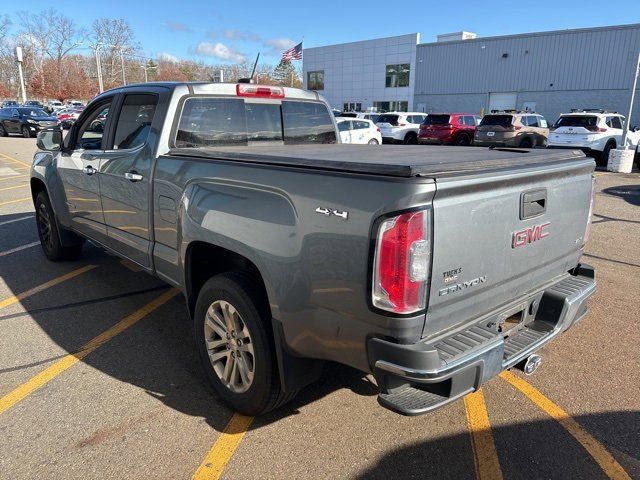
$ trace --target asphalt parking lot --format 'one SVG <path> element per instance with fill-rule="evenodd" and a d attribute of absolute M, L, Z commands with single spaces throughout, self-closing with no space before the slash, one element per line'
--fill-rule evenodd
<path fill-rule="evenodd" d="M 9 479 L 56 478 L 226 478 L 231 479 L 314 478 L 563 479 L 640 479 L 640 248 L 640 174 L 598 173 L 594 224 L 584 260 L 597 268 L 598 290 L 590 303 L 590 315 L 543 350 L 543 366 L 530 378 L 514 370 L 490 381 L 480 391 L 431 414 L 413 418 L 399 416 L 378 406 L 372 378 L 345 367 L 328 365 L 320 382 L 305 389 L 291 404 L 263 417 L 253 419 L 237 415 L 221 405 L 205 385 L 192 340 L 188 316 L 181 297 L 160 282 L 95 246 L 87 245 L 79 261 L 66 263 L 47 262 L 39 247 L 29 187 L 29 164 L 35 148 L 35 139 L 0 138 L 0 439 L 0 477 Z"/>

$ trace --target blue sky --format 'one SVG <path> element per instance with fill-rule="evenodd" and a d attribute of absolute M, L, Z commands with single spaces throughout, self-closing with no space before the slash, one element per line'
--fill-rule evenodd
<path fill-rule="evenodd" d="M 485 36 L 621 24 L 640 23 L 638 0 L 621 0 L 610 3 L 610 9 L 601 1 L 538 1 L 533 4 L 510 0 L 439 2 L 424 0 L 420 2 L 362 1 L 321 2 L 272 0 L 259 2 L 251 0 L 222 1 L 186 0 L 110 0 L 94 2 L 32 0 L 28 3 L 6 1 L 0 8 L 0 14 L 8 14 L 14 23 L 13 30 L 18 28 L 17 12 L 28 10 L 34 13 L 53 7 L 61 13 L 72 18 L 80 25 L 88 27 L 96 17 L 124 18 L 132 26 L 145 55 L 152 57 L 161 54 L 175 57 L 202 60 L 208 63 L 234 63 L 246 58 L 253 58 L 258 51 L 262 52 L 261 59 L 274 64 L 287 47 L 304 39 L 304 46 L 309 47 L 418 32 L 423 42 L 434 41 L 437 34 L 466 30 Z"/>

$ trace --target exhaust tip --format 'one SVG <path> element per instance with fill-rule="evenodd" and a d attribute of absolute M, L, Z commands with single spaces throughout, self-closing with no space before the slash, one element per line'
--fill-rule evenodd
<path fill-rule="evenodd" d="M 525 375 L 532 375 L 537 369 L 540 365 L 542 361 L 542 356 L 535 354 L 531 354 L 524 363 L 522 369 Z"/>

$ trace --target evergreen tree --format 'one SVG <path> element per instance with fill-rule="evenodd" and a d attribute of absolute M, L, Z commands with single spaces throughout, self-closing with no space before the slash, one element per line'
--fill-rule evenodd
<path fill-rule="evenodd" d="M 301 82 L 297 72 L 292 62 L 281 60 L 279 64 L 275 67 L 273 73 L 272 78 L 275 84 L 289 87 L 293 86 L 298 88 L 301 86 Z"/>

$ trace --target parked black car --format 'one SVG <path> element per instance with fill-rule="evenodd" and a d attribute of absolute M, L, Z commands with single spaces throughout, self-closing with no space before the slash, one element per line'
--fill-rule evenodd
<path fill-rule="evenodd" d="M 6 136 L 12 133 L 21 134 L 23 137 L 28 138 L 36 135 L 41 129 L 58 125 L 57 118 L 46 113 L 42 109 L 38 108 L 19 107 L 17 108 L 4 108 L 0 109 L 0 136 Z"/>

